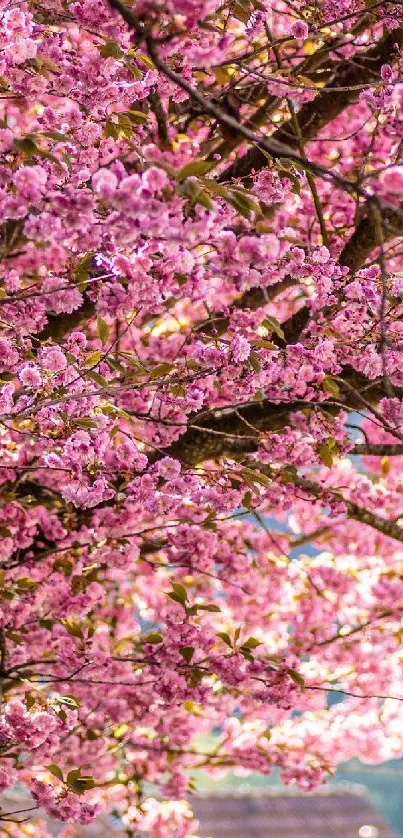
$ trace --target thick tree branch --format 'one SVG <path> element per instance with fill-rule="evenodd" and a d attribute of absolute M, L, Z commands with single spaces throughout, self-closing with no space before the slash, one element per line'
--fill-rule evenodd
<path fill-rule="evenodd" d="M 370 210 L 370 202 L 368 201 L 364 210 L 365 214 L 343 249 L 338 260 L 340 265 L 347 267 L 354 273 L 362 267 L 368 257 L 377 245 L 377 229 L 375 215 Z M 288 344 L 297 343 L 303 330 L 309 322 L 309 307 L 304 306 L 287 320 L 282 326 Z M 398 236 L 403 234 L 403 209 L 394 209 L 390 207 L 382 208 L 382 218 L 385 243 Z"/>
<path fill-rule="evenodd" d="M 178 440 L 162 452 L 150 456 L 151 461 L 158 460 L 162 456 L 170 455 L 179 459 L 187 466 L 194 466 L 210 459 L 216 459 L 223 456 L 234 457 L 256 450 L 261 433 L 280 430 L 284 428 L 293 412 L 305 406 L 305 402 L 294 402 L 275 404 L 266 400 L 224 411 L 211 411 L 203 418 L 197 419 L 197 428 L 190 426 Z"/>
<path fill-rule="evenodd" d="M 391 51 L 394 44 L 402 40 L 402 30 L 398 30 L 389 35 L 385 36 L 377 46 L 355 59 L 354 64 L 345 61 L 328 84 L 341 83 L 339 78 L 344 78 L 346 83 L 352 74 L 365 73 L 369 80 L 373 79 Z M 298 116 L 304 139 L 314 136 L 319 129 L 311 114 L 317 111 L 318 115 L 315 119 L 326 119 L 323 124 L 333 118 L 332 114 L 336 101 L 340 104 L 351 91 L 343 91 L 336 95 L 321 94 L 312 102 L 302 108 Z M 373 239 L 374 235 L 373 222 L 368 216 L 361 223 L 346 246 L 340 259 L 341 264 L 348 265 L 353 271 L 358 268 L 375 245 Z M 43 331 L 36 336 L 39 342 L 50 338 L 59 341 L 73 329 L 81 325 L 95 313 L 94 304 L 87 299 L 81 308 L 71 314 L 53 316 Z M 176 83 L 183 87 L 186 83 L 160 59 L 155 44 L 131 10 L 118 0 L 110 0 L 110 4 L 147 44 L 151 57 L 158 68 Z M 292 149 L 298 145 L 298 141 L 293 132 L 291 123 L 286 123 L 273 135 L 274 147 L 271 152 L 295 159 L 299 156 L 292 153 Z M 225 121 L 231 129 L 238 127 L 245 138 L 259 143 L 261 138 L 257 137 L 248 129 L 241 125 L 232 117 L 223 112 L 196 90 L 191 87 L 188 92 L 215 116 Z M 308 312 L 302 309 L 283 325 L 287 343 L 295 342 L 308 321 Z M 256 309 L 270 298 L 270 289 L 253 289 L 244 295 L 239 302 L 234 304 L 234 308 L 249 308 Z M 399 213 L 390 210 L 385 213 L 387 230 L 392 238 L 401 227 L 402 221 Z M 211 325 L 218 334 L 225 329 L 228 321 L 219 315 Z M 267 164 L 267 156 L 257 147 L 247 153 L 261 155 L 259 168 Z M 326 170 L 308 162 L 308 167 L 317 174 L 327 175 Z M 283 281 L 285 286 L 290 287 L 295 283 L 290 277 Z M 240 165 L 248 155 L 233 165 Z M 328 103 L 327 109 L 322 99 L 323 95 Z M 288 146 L 282 143 L 287 138 Z M 239 176 L 237 171 L 231 177 Z M 254 162 L 252 168 L 257 169 Z M 263 143 L 266 148 L 267 141 Z"/>
<path fill-rule="evenodd" d="M 298 475 L 295 469 L 287 469 L 283 472 L 277 471 L 266 465 L 250 463 L 251 468 L 274 480 L 285 483 L 291 483 L 302 491 L 303 493 L 322 501 L 327 504 L 330 498 L 336 503 L 341 503 L 346 507 L 347 517 L 366 525 L 386 536 L 403 543 L 403 528 L 393 520 L 386 519 L 344 497 L 341 493 L 329 486 L 324 486 L 314 480 Z"/>
<path fill-rule="evenodd" d="M 204 461 L 222 457 L 237 458 L 242 454 L 256 451 L 264 434 L 283 430 L 291 422 L 292 414 L 308 406 L 305 401 L 290 401 L 276 404 L 268 399 L 225 410 L 212 411 L 189 420 L 189 427 L 177 441 L 164 450 L 150 455 L 151 463 L 166 455 L 178 458 L 187 467 L 200 464 Z M 350 411 L 363 410 L 363 404 L 377 404 L 385 394 L 383 380 L 371 381 L 351 367 L 345 366 L 339 378 L 340 396 L 336 403 L 330 400 L 318 403 L 309 403 L 310 408 L 336 415 L 343 409 Z M 396 388 L 396 397 L 403 397 L 402 388 Z M 365 390 L 365 400 L 361 395 L 361 390 Z"/>
<path fill-rule="evenodd" d="M 274 157 L 283 157 L 298 164 L 305 170 L 326 180 L 330 180 L 348 193 L 368 197 L 366 192 L 347 179 L 342 177 L 325 166 L 304 158 L 296 151 L 295 136 L 291 145 L 287 145 L 284 139 L 278 140 L 277 132 L 269 137 L 256 134 L 245 125 L 241 124 L 238 119 L 232 116 L 203 94 L 199 88 L 194 87 L 181 75 L 172 69 L 160 56 L 157 43 L 132 10 L 119 0 L 108 0 L 111 7 L 118 12 L 121 17 L 136 34 L 139 41 L 143 41 L 155 66 L 163 75 L 188 94 L 189 98 L 199 106 L 203 112 L 210 115 L 231 132 L 239 133 L 247 140 L 255 145 L 267 163 L 267 155 Z M 379 44 L 367 55 L 367 61 L 375 62 Z M 399 30 L 395 30 L 393 44 L 399 43 Z M 263 168 L 263 162 L 259 168 Z"/>
<path fill-rule="evenodd" d="M 323 82 L 326 72 L 326 78 L 334 69 L 336 63 L 328 58 L 332 51 L 343 45 L 344 41 L 343 34 L 330 39 L 312 55 L 305 59 L 293 69 L 294 77 L 302 75 L 314 81 L 319 80 Z M 269 115 L 279 104 L 279 97 L 270 94 L 265 101 L 245 123 L 247 127 L 256 129 L 262 126 Z M 230 152 L 243 143 L 243 136 L 239 136 L 229 149 L 227 143 L 223 142 L 209 155 L 209 159 L 214 160 L 217 154 L 222 159 L 229 156 Z M 366 13 L 358 20 L 356 25 L 351 30 L 352 35 L 358 35 L 371 25 L 371 16 Z M 266 84 L 256 86 L 256 98 L 263 98 L 263 93 L 266 89 Z"/>
<path fill-rule="evenodd" d="M 303 491 L 319 499 L 332 495 L 335 501 L 343 503 L 347 510 L 347 516 L 378 531 L 382 534 L 403 543 L 403 528 L 394 521 L 386 519 L 350 501 L 340 494 L 328 487 L 322 486 L 314 481 L 297 476 L 293 476 L 290 481 Z"/>
<path fill-rule="evenodd" d="M 367 258 L 376 247 L 378 242 L 377 235 L 376 220 L 374 214 L 370 210 L 369 201 L 364 210 L 364 216 L 358 225 L 352 236 L 346 244 L 339 258 L 340 264 L 349 267 L 352 273 L 360 269 L 364 264 Z M 394 209 L 390 207 L 382 207 L 382 221 L 384 236 L 384 242 L 389 241 L 395 237 L 403 235 L 403 207 L 399 209 Z"/>
<path fill-rule="evenodd" d="M 383 457 L 398 456 L 403 456 L 403 444 L 399 443 L 395 444 L 391 443 L 357 443 L 350 453 L 354 455 Z"/>
<path fill-rule="evenodd" d="M 377 44 L 366 51 L 342 62 L 329 80 L 320 94 L 311 102 L 304 105 L 297 115 L 304 143 L 317 137 L 321 129 L 357 100 L 359 92 L 356 88 L 358 85 L 375 83 L 379 78 L 380 70 L 383 64 L 392 62 L 399 57 L 394 45 L 402 46 L 403 41 L 403 27 L 385 35 Z M 267 156 L 259 147 L 254 147 L 225 170 L 220 176 L 219 181 L 226 182 L 238 178 L 245 178 L 267 166 Z M 291 119 L 279 127 L 268 139 L 276 143 L 284 143 L 290 148 L 298 148 L 298 141 Z M 332 88 L 344 88 L 336 90 Z"/>

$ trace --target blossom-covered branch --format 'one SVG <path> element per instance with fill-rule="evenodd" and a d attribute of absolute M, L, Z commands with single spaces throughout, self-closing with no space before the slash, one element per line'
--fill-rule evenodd
<path fill-rule="evenodd" d="M 32 3 L 3 1 L 0 31 L 0 793 L 23 786 L 32 802 L 24 808 L 0 800 L 0 825 L 16 838 L 28 827 L 36 838 L 48 838 L 48 817 L 64 821 L 64 836 L 99 816 L 118 815 L 128 831 L 143 831 L 155 838 L 184 838 L 197 833 L 190 806 L 194 774 L 235 768 L 267 774 L 276 767 L 284 781 L 314 789 L 352 756 L 375 762 L 402 755 L 403 516 L 401 462 L 403 455 L 403 158 L 402 3 L 320 0 L 314 7 L 300 0 L 288 5 L 268 0 L 112 0 Z M 344 699 L 328 707 L 327 692 L 336 690 Z"/>

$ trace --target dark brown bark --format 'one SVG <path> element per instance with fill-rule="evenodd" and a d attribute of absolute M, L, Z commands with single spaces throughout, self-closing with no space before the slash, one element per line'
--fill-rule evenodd
<path fill-rule="evenodd" d="M 359 223 L 351 237 L 345 246 L 339 259 L 340 264 L 349 267 L 352 273 L 360 269 L 376 246 L 378 242 L 376 222 L 374 214 L 369 211 L 369 207 L 367 206 L 364 216 Z M 382 209 L 382 222 L 385 243 L 393 238 L 402 234 L 403 230 L 403 207 L 399 209 L 386 208 Z"/>
<path fill-rule="evenodd" d="M 338 379 L 340 393 L 337 399 L 319 403 L 307 403 L 303 401 L 295 401 L 276 403 L 266 399 L 226 410 L 210 411 L 198 417 L 194 416 L 190 421 L 188 428 L 179 440 L 163 451 L 150 454 L 151 463 L 167 455 L 178 458 L 185 466 L 194 466 L 204 461 L 226 457 L 236 459 L 247 453 L 255 451 L 265 433 L 282 431 L 291 421 L 293 413 L 307 407 L 335 415 L 343 408 L 349 411 L 363 410 L 366 404 L 377 404 L 385 394 L 384 381 L 371 381 L 347 365 L 342 371 Z M 396 396 L 401 398 L 403 394 L 402 388 L 395 388 Z"/>
<path fill-rule="evenodd" d="M 65 313 L 58 315 L 49 315 L 46 327 L 39 333 L 35 337 L 35 341 L 38 345 L 49 339 L 51 339 L 57 343 L 62 341 L 64 337 L 73 330 L 87 322 L 95 313 L 95 306 L 93 302 L 86 298 L 81 307 L 72 313 Z"/>

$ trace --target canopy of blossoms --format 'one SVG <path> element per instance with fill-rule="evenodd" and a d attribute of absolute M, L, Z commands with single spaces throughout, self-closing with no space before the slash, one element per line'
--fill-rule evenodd
<path fill-rule="evenodd" d="M 0 792 L 22 783 L 33 799 L 27 812 L 0 810 L 2 835 L 47 837 L 38 809 L 63 821 L 64 838 L 100 814 L 118 817 L 129 833 L 178 838 L 198 834 L 190 810 L 196 770 L 218 777 L 232 768 L 266 774 L 279 768 L 282 779 L 309 790 L 326 781 L 340 763 L 353 756 L 374 763 L 403 755 L 403 6 L 399 0 L 134 0 L 0 0 L 0 668 Z"/>

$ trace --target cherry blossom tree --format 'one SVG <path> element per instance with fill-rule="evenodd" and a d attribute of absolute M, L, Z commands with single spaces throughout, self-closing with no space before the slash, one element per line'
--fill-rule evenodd
<path fill-rule="evenodd" d="M 10 836 L 49 835 L 38 809 L 65 822 L 64 838 L 100 813 L 118 816 L 130 835 L 182 838 L 198 833 L 190 811 L 195 771 L 218 776 L 232 768 L 268 774 L 277 767 L 283 780 L 312 790 L 352 756 L 374 763 L 403 755 L 403 7 L 399 0 L 149 0 L 1 0 L 0 245 L 0 498 L 0 792 L 22 782 L 33 799 L 27 811 L 0 810 L 1 833 Z"/>

